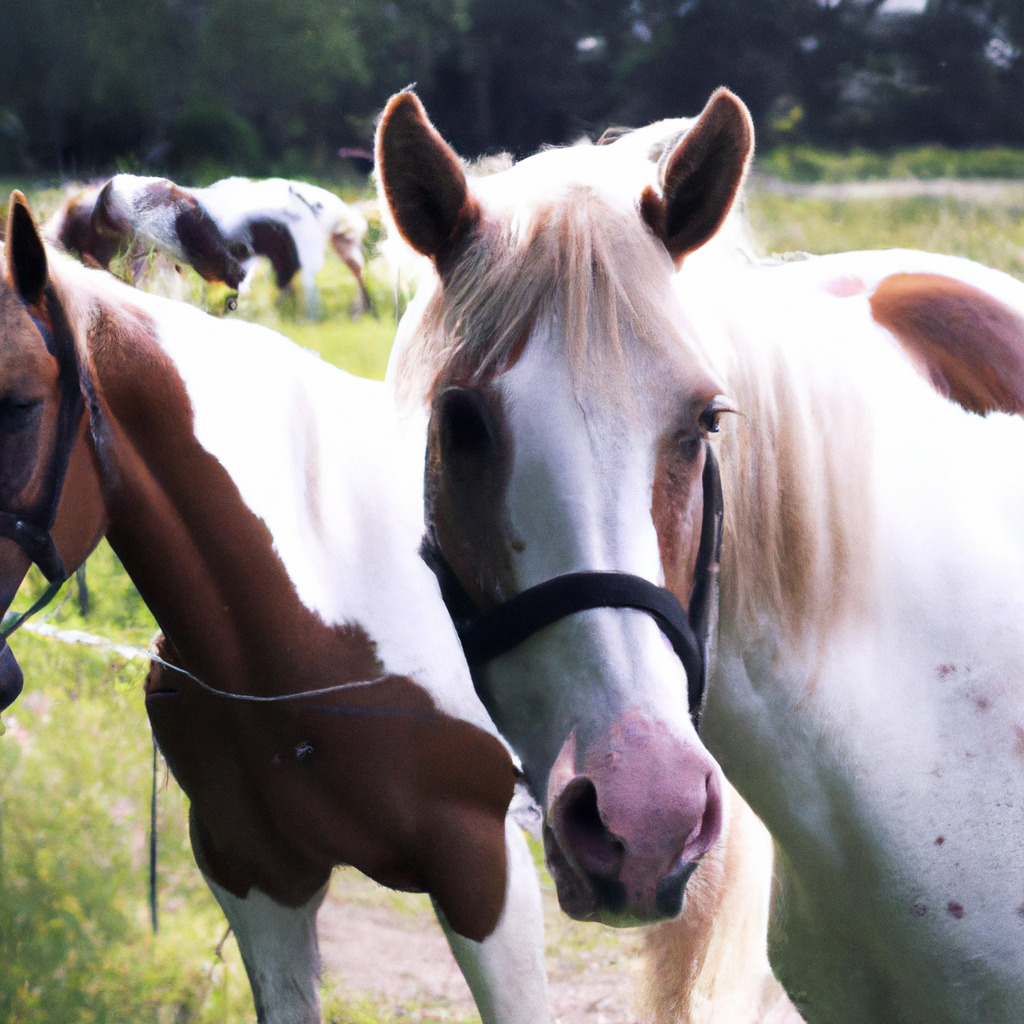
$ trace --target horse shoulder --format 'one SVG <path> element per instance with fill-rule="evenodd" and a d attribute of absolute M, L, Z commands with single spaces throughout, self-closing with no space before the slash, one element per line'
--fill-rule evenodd
<path fill-rule="evenodd" d="M 888 329 L 937 391 L 972 412 L 983 414 L 995 411 L 1024 414 L 1024 315 L 988 292 L 956 278 L 932 273 L 895 273 L 883 279 L 869 298 L 873 320 Z"/>

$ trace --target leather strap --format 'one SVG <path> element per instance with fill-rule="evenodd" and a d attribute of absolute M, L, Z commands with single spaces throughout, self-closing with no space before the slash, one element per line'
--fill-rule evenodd
<path fill-rule="evenodd" d="M 84 407 L 76 345 L 61 304 L 52 287 L 48 285 L 45 290 L 46 307 L 50 320 L 49 326 L 28 310 L 49 351 L 57 361 L 60 392 L 55 442 L 49 477 L 36 502 L 31 508 L 18 512 L 0 511 L 0 535 L 15 541 L 51 584 L 68 576 L 50 532 L 57 514 L 67 469 Z"/>
<path fill-rule="evenodd" d="M 420 552 L 439 580 L 442 595 L 456 628 L 481 699 L 488 703 L 478 668 L 514 648 L 540 630 L 577 612 L 599 608 L 629 608 L 646 612 L 655 619 L 680 659 L 687 674 L 689 711 L 696 725 L 704 698 L 713 609 L 717 596 L 717 577 L 720 559 L 723 503 L 719 469 L 711 446 L 705 442 L 705 464 L 702 480 L 704 506 L 694 585 L 688 612 L 672 592 L 638 576 L 619 572 L 587 571 L 564 574 L 538 584 L 489 611 L 480 613 L 442 554 L 432 530 L 425 539 Z"/>

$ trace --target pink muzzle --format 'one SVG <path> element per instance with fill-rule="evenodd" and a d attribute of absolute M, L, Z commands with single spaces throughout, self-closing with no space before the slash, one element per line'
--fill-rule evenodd
<path fill-rule="evenodd" d="M 575 729 L 564 743 L 549 776 L 544 835 L 548 865 L 555 880 L 561 907 L 572 918 L 629 926 L 674 917 L 681 912 L 685 886 L 701 856 L 715 843 L 721 833 L 723 813 L 720 777 L 714 761 L 702 747 L 672 734 L 664 723 L 652 721 L 635 708 L 611 725 L 605 737 L 578 751 Z"/>

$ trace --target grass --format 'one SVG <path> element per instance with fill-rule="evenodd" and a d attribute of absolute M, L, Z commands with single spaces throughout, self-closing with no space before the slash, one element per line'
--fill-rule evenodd
<path fill-rule="evenodd" d="M 0 1020 L 14 1024 L 116 1024 L 127 1021 L 160 1024 L 239 1024 L 255 1015 L 233 939 L 216 954 L 225 922 L 193 863 L 188 844 L 183 794 L 161 770 L 160 821 L 161 934 L 153 936 L 148 926 L 146 851 L 152 746 L 142 700 L 146 663 L 82 648 L 69 647 L 23 632 L 12 642 L 27 679 L 25 694 L 4 717 L 8 733 L 0 738 Z M 1024 207 L 1012 204 L 984 206 L 940 197 L 844 202 L 791 198 L 755 190 L 748 200 L 749 216 L 762 251 L 830 252 L 861 248 L 905 246 L 966 255 L 1024 278 Z M 296 316 L 298 296 L 278 297 L 264 274 L 234 315 L 264 322 L 354 373 L 382 377 L 394 328 L 394 303 L 387 287 L 375 279 L 370 283 L 381 317 L 348 318 L 356 288 L 344 267 L 330 254 L 320 279 L 325 316 L 313 323 Z M 49 620 L 146 647 L 157 627 L 109 548 L 103 543 L 89 561 L 90 614 L 83 615 L 70 584 Z M 342 1002 L 327 990 L 324 1016 L 337 1024 L 378 1024 L 392 1017 L 369 1003 Z M 554 926 L 548 939 L 568 969 L 588 956 L 587 932 Z M 188 276 L 184 287 L 192 301 L 222 312 L 224 292 Z M 34 571 L 15 606 L 23 607 L 44 584 Z M 53 191 L 29 196 L 43 214 L 57 206 Z"/>
<path fill-rule="evenodd" d="M 986 205 L 944 197 L 918 196 L 912 198 L 843 201 L 790 197 L 755 189 L 747 199 L 747 214 L 762 253 L 810 252 L 827 253 L 866 249 L 904 247 L 965 256 L 1024 279 L 1024 189 L 1013 202 Z"/>

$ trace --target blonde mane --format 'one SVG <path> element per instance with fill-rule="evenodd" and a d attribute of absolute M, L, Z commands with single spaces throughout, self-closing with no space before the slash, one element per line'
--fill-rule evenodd
<path fill-rule="evenodd" d="M 736 328 L 730 332 L 726 386 L 740 413 L 724 425 L 720 448 L 725 504 L 722 579 L 722 613 L 752 635 L 760 635 L 768 614 L 781 628 L 781 639 L 795 651 L 812 652 L 816 640 L 860 605 L 871 560 L 874 524 L 871 479 L 873 418 L 864 393 L 848 370 L 858 354 L 829 347 L 828 340 L 811 335 L 811 345 L 784 345 L 768 331 L 757 331 L 757 340 Z"/>
<path fill-rule="evenodd" d="M 509 218 L 488 221 L 447 276 L 443 286 L 434 288 L 424 311 L 397 363 L 397 394 L 423 400 L 443 372 L 455 369 L 474 381 L 488 379 L 514 363 L 534 324 L 546 318 L 559 321 L 576 386 L 606 387 L 609 360 L 621 361 L 628 338 L 647 344 L 663 344 L 683 335 L 665 310 L 672 265 L 667 253 L 635 210 L 624 210 L 587 184 L 566 185 L 559 197 L 535 208 L 527 220 Z"/>

